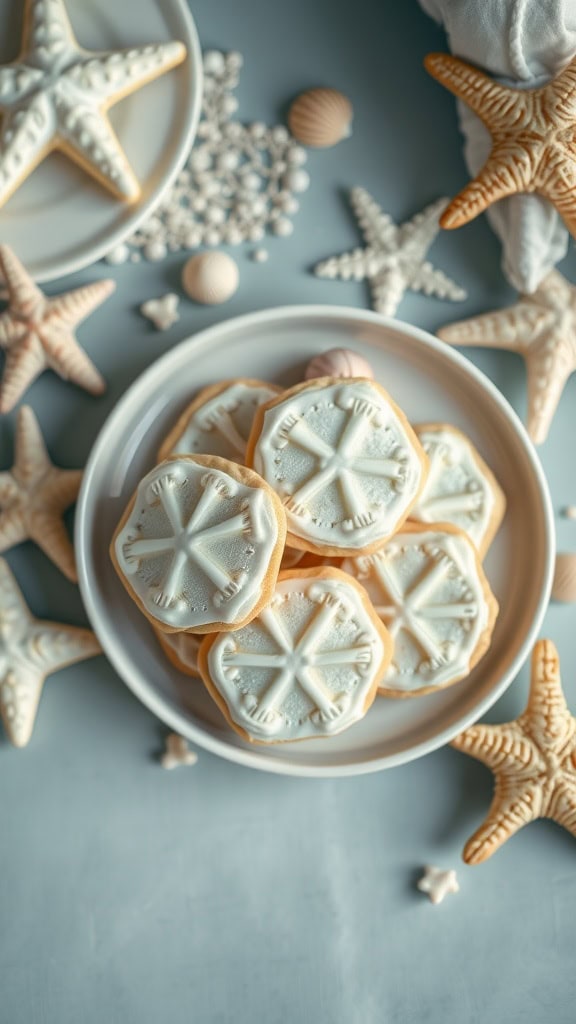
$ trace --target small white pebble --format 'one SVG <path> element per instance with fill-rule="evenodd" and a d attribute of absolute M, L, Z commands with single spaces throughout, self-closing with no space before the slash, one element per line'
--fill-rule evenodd
<path fill-rule="evenodd" d="M 166 330 L 174 323 L 179 320 L 178 306 L 179 304 L 179 297 L 174 293 L 169 293 L 160 298 L 148 300 L 140 306 L 140 311 L 145 317 L 151 321 L 158 330 Z"/>
<path fill-rule="evenodd" d="M 130 255 L 130 251 L 127 245 L 123 244 L 117 246 L 108 253 L 105 258 L 107 263 L 113 265 L 121 265 L 128 261 Z"/>
<path fill-rule="evenodd" d="M 563 513 L 564 517 L 572 520 L 576 520 L 576 506 L 571 505 L 564 508 Z"/>
<path fill-rule="evenodd" d="M 198 755 L 190 749 L 185 738 L 175 733 L 171 733 L 166 738 L 166 748 L 160 759 L 161 766 L 167 770 L 171 770 L 177 767 L 184 766 L 190 766 L 196 764 L 198 759 Z"/>
<path fill-rule="evenodd" d="M 423 875 L 417 883 L 417 888 L 422 892 L 428 895 L 431 902 L 435 905 L 440 904 L 448 893 L 459 893 L 459 885 L 457 879 L 456 873 L 453 869 L 447 870 L 443 870 L 433 866 L 425 866 Z"/>
<path fill-rule="evenodd" d="M 250 255 L 253 262 L 258 263 L 262 263 L 267 262 L 269 258 L 269 254 L 267 250 L 263 248 L 259 248 L 253 250 Z"/>

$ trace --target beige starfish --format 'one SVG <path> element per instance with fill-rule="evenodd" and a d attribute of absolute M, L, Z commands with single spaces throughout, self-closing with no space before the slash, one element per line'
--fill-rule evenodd
<path fill-rule="evenodd" d="M 425 66 L 430 74 L 469 106 L 481 119 L 492 136 L 493 146 L 489 158 L 479 173 L 448 206 L 439 220 L 443 228 L 456 228 L 470 221 L 497 200 L 516 193 L 536 192 L 549 200 L 558 211 L 572 235 L 576 235 L 576 57 L 554 79 L 538 89 L 518 89 L 500 85 L 472 66 L 448 54 L 434 53 L 426 57 Z"/>
<path fill-rule="evenodd" d="M 31 614 L 5 560 L 0 558 L 0 713 L 8 738 L 15 746 L 22 747 L 28 743 L 33 730 L 39 700 L 45 678 L 64 667 L 101 653 L 97 639 L 90 630 L 35 619 Z"/>
<path fill-rule="evenodd" d="M 528 406 L 527 429 L 533 441 L 538 445 L 546 439 L 557 406 L 567 380 L 576 367 L 576 288 L 557 271 L 552 271 L 533 294 L 522 296 L 519 302 L 507 308 L 445 326 L 437 332 L 440 338 L 453 345 L 500 348 L 518 352 L 526 360 L 528 379 Z"/>
<path fill-rule="evenodd" d="M 116 286 L 112 280 L 103 280 L 52 298 L 46 297 L 33 281 L 11 249 L 5 245 L 0 245 L 0 273 L 6 282 L 8 290 L 8 307 L 0 316 L 0 346 L 6 353 L 3 379 L 0 388 L 0 413 L 7 413 L 14 407 L 31 383 L 46 369 L 51 368 L 62 377 L 97 395 L 105 391 L 105 382 L 91 361 L 77 343 L 73 329 L 110 295 Z"/>
<path fill-rule="evenodd" d="M 568 710 L 562 690 L 558 655 L 554 644 L 548 640 L 539 640 L 533 651 L 530 693 L 526 709 L 517 720 L 501 725 L 476 725 L 466 730 L 451 743 L 455 748 L 479 760 L 492 769 L 495 777 L 494 797 L 485 822 L 466 844 L 463 854 L 465 863 L 477 864 L 487 859 L 508 839 L 523 826 L 539 818 L 550 818 L 576 836 L 576 720 Z"/>
<path fill-rule="evenodd" d="M 15 443 L 15 463 L 10 471 L 0 473 L 0 553 L 28 539 L 33 540 L 71 581 L 77 580 L 74 552 L 62 519 L 62 513 L 76 500 L 83 474 L 81 470 L 63 470 L 51 464 L 37 420 L 30 406 L 23 406 L 18 412 Z"/>

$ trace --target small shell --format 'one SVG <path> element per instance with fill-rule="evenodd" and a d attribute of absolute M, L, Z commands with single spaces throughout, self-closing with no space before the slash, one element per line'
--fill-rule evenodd
<path fill-rule="evenodd" d="M 576 602 L 576 554 L 563 552 L 557 555 L 554 579 L 552 589 L 552 598 L 557 601 L 568 603 Z"/>
<path fill-rule="evenodd" d="M 362 377 L 374 379 L 374 372 L 369 363 L 360 355 L 352 350 L 341 348 L 335 348 L 326 351 L 316 356 L 311 360 L 306 368 L 305 375 L 306 380 L 322 377 L 334 377 L 339 378 Z"/>
<path fill-rule="evenodd" d="M 302 93 L 295 99 L 290 108 L 288 116 L 288 122 L 291 133 L 302 144 L 314 147 L 331 147 L 350 135 L 353 112 L 352 104 L 341 92 L 330 88 L 315 88 Z"/>
<path fill-rule="evenodd" d="M 184 266 L 182 274 L 182 283 L 184 290 L 189 297 L 195 301 L 204 304 L 218 304 L 227 301 L 237 290 L 239 279 L 239 273 L 237 264 L 230 256 L 222 252 L 204 252 L 191 257 Z"/>

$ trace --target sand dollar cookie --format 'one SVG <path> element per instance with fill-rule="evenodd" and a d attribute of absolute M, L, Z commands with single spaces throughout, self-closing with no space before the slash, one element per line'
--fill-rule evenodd
<path fill-rule="evenodd" d="M 337 556 L 375 549 L 398 529 L 419 497 L 426 477 L 428 460 L 405 416 L 378 384 L 368 379 L 319 378 L 292 388 L 257 410 L 247 452 L 247 460 L 270 484 L 282 499 L 287 515 L 289 545 L 322 554 Z"/>
<path fill-rule="evenodd" d="M 337 569 L 317 569 L 302 571 L 296 570 L 281 573 L 272 600 L 249 625 L 232 633 L 212 635 L 204 638 L 199 655 L 199 668 L 205 684 L 233 728 L 249 742 L 274 743 L 325 737 L 341 732 L 362 718 L 374 700 L 378 680 L 386 671 L 392 652 L 392 640 L 372 608 L 365 592 L 355 581 Z"/>
<path fill-rule="evenodd" d="M 416 696 L 442 689 L 465 677 L 488 649 L 498 609 L 473 544 L 463 532 L 452 526 L 428 527 L 417 524 L 407 524 L 394 538 L 374 553 L 345 561 L 343 568 L 354 575 L 366 589 L 379 616 L 394 638 L 394 655 L 390 666 L 379 684 L 379 692 L 390 697 Z"/>
<path fill-rule="evenodd" d="M 160 645 L 171 663 L 183 673 L 190 676 L 199 677 L 198 660 L 198 651 L 203 638 L 201 634 L 181 632 L 175 633 L 164 633 L 155 627 L 154 631 Z"/>
<path fill-rule="evenodd" d="M 256 409 L 278 395 L 281 389 L 275 385 L 252 379 L 238 379 L 225 381 L 203 389 L 183 412 L 163 443 L 158 454 L 159 461 L 176 454 L 211 454 L 240 463 L 244 463 L 247 439 L 250 433 Z"/>
<path fill-rule="evenodd" d="M 430 471 L 420 498 L 409 514 L 411 519 L 428 523 L 448 522 L 457 526 L 469 535 L 483 558 L 502 521 L 506 505 L 505 497 L 494 475 L 469 439 L 454 426 L 442 424 L 425 424 L 414 428 L 429 459 Z"/>
<path fill-rule="evenodd" d="M 274 588 L 285 542 L 285 519 L 282 506 L 272 489 L 252 471 L 225 460 L 209 456 L 179 456 L 161 463 L 143 478 L 122 517 L 111 544 L 111 556 L 122 582 L 130 595 L 150 621 L 165 632 L 190 630 L 201 633 L 235 628 L 248 622 L 268 600 Z"/>

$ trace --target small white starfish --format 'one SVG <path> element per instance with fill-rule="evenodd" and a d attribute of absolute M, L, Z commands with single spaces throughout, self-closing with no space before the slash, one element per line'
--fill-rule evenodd
<path fill-rule="evenodd" d="M 0 558 L 0 713 L 9 741 L 18 747 L 25 747 L 32 733 L 44 681 L 47 676 L 67 666 L 101 653 L 100 645 L 91 630 L 34 619 L 5 560 Z"/>
<path fill-rule="evenodd" d="M 26 0 L 21 54 L 16 61 L 0 67 L 0 112 L 2 116 L 0 135 L 0 205 L 4 204 L 21 182 L 54 150 L 61 150 L 120 199 L 134 201 L 140 196 L 140 188 L 105 112 L 109 107 L 184 60 L 187 50 L 180 42 L 103 52 L 89 52 L 79 46 L 73 34 L 63 0 Z"/>
<path fill-rule="evenodd" d="M 174 293 L 168 293 L 161 298 L 148 300 L 140 306 L 140 313 L 151 321 L 158 330 L 166 330 L 180 319 L 178 311 L 179 301 L 179 297 Z"/>
<path fill-rule="evenodd" d="M 46 369 L 51 369 L 66 380 L 70 380 L 95 395 L 102 394 L 106 386 L 102 377 L 75 339 L 74 329 L 115 290 L 115 281 L 103 280 L 51 298 L 46 297 L 33 281 L 12 250 L 7 245 L 0 245 L 0 274 L 6 282 L 8 291 L 8 307 L 0 316 L 0 347 L 6 354 L 0 393 L 0 413 L 10 412 L 34 380 Z"/>
<path fill-rule="evenodd" d="M 435 905 L 441 903 L 447 894 L 459 892 L 459 886 L 455 870 L 443 870 L 433 866 L 426 866 L 424 869 L 424 874 L 417 884 L 418 889 L 429 896 L 431 902 Z"/>
<path fill-rule="evenodd" d="M 364 188 L 354 188 L 350 195 L 352 207 L 367 245 L 321 262 L 313 269 L 317 277 L 359 281 L 367 279 L 372 293 L 373 307 L 376 311 L 390 316 L 394 316 L 406 289 L 456 301 L 466 298 L 466 292 L 441 271 L 433 267 L 425 258 L 439 230 L 439 217 L 448 204 L 448 199 L 440 199 L 400 226 L 396 225 Z"/>
<path fill-rule="evenodd" d="M 522 296 L 517 303 L 509 307 L 445 326 L 438 331 L 438 337 L 452 345 L 497 348 L 514 351 L 523 356 L 526 362 L 528 378 L 528 406 L 527 429 L 535 444 L 543 443 L 547 436 L 557 406 L 567 380 L 576 369 L 576 288 L 557 271 L 552 271 L 533 294 Z"/>
<path fill-rule="evenodd" d="M 29 539 L 35 542 L 69 579 L 75 582 L 77 577 L 73 548 L 62 520 L 62 514 L 77 498 L 83 474 L 83 470 L 63 470 L 53 465 L 47 452 L 38 422 L 31 408 L 23 405 L 18 411 L 15 442 L 15 462 L 10 471 L 0 472 L 0 551 L 5 551 L 17 544 Z"/>
<path fill-rule="evenodd" d="M 170 770 L 182 766 L 190 766 L 196 764 L 198 759 L 198 755 L 190 749 L 185 738 L 178 734 L 174 733 L 167 734 L 165 742 L 166 748 L 160 759 L 161 766 L 165 769 Z"/>

